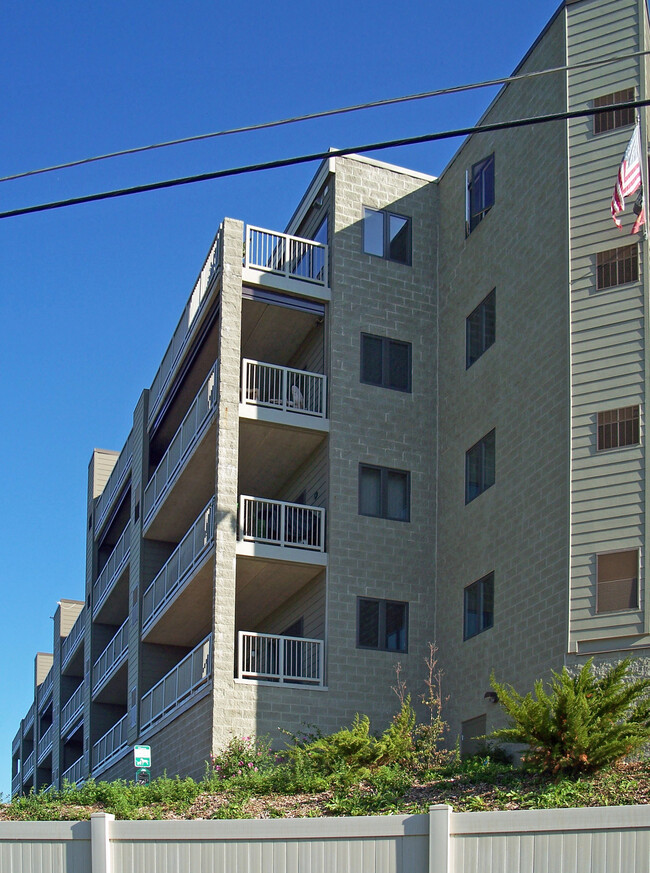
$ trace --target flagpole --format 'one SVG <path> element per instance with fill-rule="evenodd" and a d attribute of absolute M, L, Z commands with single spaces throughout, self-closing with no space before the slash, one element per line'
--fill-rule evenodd
<path fill-rule="evenodd" d="M 645 221 L 642 227 L 642 240 L 648 241 L 648 188 L 647 184 L 648 168 L 648 144 L 645 120 L 645 111 L 644 111 L 642 120 L 641 113 L 636 109 L 636 121 L 639 126 L 641 143 L 641 180 L 643 195 L 643 204 L 645 211 Z"/>

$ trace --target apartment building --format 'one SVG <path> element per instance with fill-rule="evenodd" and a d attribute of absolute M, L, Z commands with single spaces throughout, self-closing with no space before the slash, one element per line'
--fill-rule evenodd
<path fill-rule="evenodd" d="M 36 657 L 34 699 L 13 741 L 12 791 L 95 778 L 133 777 L 132 746 L 150 744 L 154 773 L 202 775 L 206 758 L 233 734 L 277 734 L 307 721 L 333 731 L 361 709 L 379 726 L 395 711 L 394 666 L 399 660 L 414 697 L 420 692 L 428 640 L 438 645 L 452 739 L 461 734 L 464 749 L 498 722 L 499 711 L 488 695 L 490 670 L 525 691 L 537 677 L 592 656 L 601 665 L 633 652 L 640 672 L 650 671 L 650 623 L 644 567 L 646 521 L 644 406 L 648 349 L 646 236 L 630 233 L 635 217 L 628 202 L 621 233 L 610 217 L 611 194 L 623 154 L 635 128 L 634 111 L 614 108 L 603 114 L 472 135 L 438 178 L 364 157 L 332 155 L 319 169 L 283 233 L 223 220 L 153 381 L 134 406 L 133 427 L 120 452 L 95 450 L 89 466 L 85 599 L 58 603 L 52 653 Z M 520 78 L 501 89 L 481 124 L 622 103 L 647 97 L 648 16 L 644 0 L 565 0 L 516 70 Z M 647 143 L 645 109 L 640 116 L 642 142 Z M 525 78 L 526 73 L 554 68 L 555 73 Z"/>

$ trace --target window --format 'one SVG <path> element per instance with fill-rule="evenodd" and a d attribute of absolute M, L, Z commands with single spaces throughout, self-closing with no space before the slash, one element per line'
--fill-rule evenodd
<path fill-rule="evenodd" d="M 361 333 L 361 382 L 405 392 L 411 392 L 411 344 L 404 342 Z"/>
<path fill-rule="evenodd" d="M 598 412 L 597 417 L 597 451 L 639 444 L 639 406 L 631 406 L 614 410 Z"/>
<path fill-rule="evenodd" d="M 397 470 L 376 466 L 359 464 L 359 513 L 363 515 L 401 521 L 410 521 L 410 474 L 406 471 Z"/>
<path fill-rule="evenodd" d="M 494 429 L 466 452 L 466 491 L 465 498 L 466 504 L 470 502 L 494 484 L 495 480 L 495 430 Z"/>
<path fill-rule="evenodd" d="M 599 134 L 603 132 L 630 125 L 635 122 L 635 112 L 634 108 L 629 108 L 625 109 L 614 109 L 594 115 L 594 134 Z M 594 101 L 594 108 L 598 108 L 615 104 L 630 102 L 634 100 L 635 96 L 634 88 L 631 88 L 598 97 Z"/>
<path fill-rule="evenodd" d="M 597 613 L 601 613 L 633 609 L 638 609 L 639 604 L 638 583 L 638 550 L 631 550 L 597 555 L 597 600 L 596 609 Z"/>
<path fill-rule="evenodd" d="M 496 292 L 494 289 L 466 319 L 466 367 L 468 368 L 495 342 L 496 312 Z"/>
<path fill-rule="evenodd" d="M 597 290 L 600 290 L 638 280 L 638 248 L 636 244 L 625 246 L 597 253 Z"/>
<path fill-rule="evenodd" d="M 495 182 L 494 153 L 472 166 L 471 171 L 467 172 L 466 224 L 466 235 L 469 235 L 482 220 L 494 204 L 495 200 Z"/>
<path fill-rule="evenodd" d="M 404 264 L 411 264 L 411 219 L 407 217 L 385 211 L 381 211 L 365 208 L 364 213 L 363 246 L 364 252 Z"/>
<path fill-rule="evenodd" d="M 494 573 L 489 574 L 466 587 L 464 591 L 464 604 L 463 637 L 466 640 L 492 627 L 493 623 L 494 601 Z"/>
<path fill-rule="evenodd" d="M 357 647 L 396 652 L 407 652 L 408 603 L 402 602 L 358 597 L 357 602 Z"/>

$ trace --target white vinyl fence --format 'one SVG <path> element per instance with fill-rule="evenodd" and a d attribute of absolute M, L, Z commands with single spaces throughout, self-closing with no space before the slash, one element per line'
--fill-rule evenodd
<path fill-rule="evenodd" d="M 650 866 L 650 808 L 645 806 L 505 812 L 452 813 L 446 805 L 433 806 L 427 815 L 240 821 L 115 821 L 111 815 L 94 814 L 90 822 L 0 823 L 0 872 L 5 873 L 181 873 L 248 873 L 253 870 L 278 873 L 497 873 L 648 873 Z"/>

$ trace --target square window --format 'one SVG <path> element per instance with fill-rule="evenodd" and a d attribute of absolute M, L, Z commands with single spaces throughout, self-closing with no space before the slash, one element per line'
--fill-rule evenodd
<path fill-rule="evenodd" d="M 624 109 L 614 109 L 594 115 L 594 134 L 598 134 L 635 123 L 635 111 L 633 107 Z M 633 102 L 635 98 L 634 87 L 598 97 L 594 101 L 594 109 L 621 103 Z"/>
<path fill-rule="evenodd" d="M 363 252 L 393 261 L 409 265 L 411 261 L 411 221 L 409 217 L 381 210 L 375 210 L 365 207 L 364 212 L 363 239 Z"/>
<path fill-rule="evenodd" d="M 492 572 L 468 586 L 464 589 L 464 604 L 463 637 L 466 640 L 492 627 L 494 616 L 494 573 Z"/>
<path fill-rule="evenodd" d="M 387 338 L 361 333 L 361 381 L 364 383 L 406 392 L 411 392 L 411 344 Z"/>
<path fill-rule="evenodd" d="M 410 518 L 410 472 L 381 467 L 359 464 L 359 514 L 368 516 L 408 522 Z"/>
<path fill-rule="evenodd" d="M 597 451 L 639 444 L 639 405 L 607 411 L 597 412 Z"/>
<path fill-rule="evenodd" d="M 495 480 L 495 431 L 494 429 L 466 452 L 466 477 L 465 502 L 469 503 L 494 484 Z"/>
<path fill-rule="evenodd" d="M 495 203 L 495 162 L 494 153 L 473 165 L 466 175 L 466 186 L 467 190 L 466 205 L 466 236 L 470 234 L 482 220 Z"/>
<path fill-rule="evenodd" d="M 597 269 L 597 291 L 638 280 L 638 247 L 635 243 L 631 245 L 621 247 L 597 253 L 596 257 Z"/>
<path fill-rule="evenodd" d="M 639 608 L 638 573 L 639 554 L 637 549 L 632 550 L 601 554 L 597 555 L 597 597 L 596 612 L 601 613 L 619 611 Z"/>
<path fill-rule="evenodd" d="M 357 600 L 357 647 L 396 652 L 407 652 L 408 622 L 408 603 L 370 598 L 359 598 Z"/>
<path fill-rule="evenodd" d="M 466 319 L 466 368 L 470 367 L 495 341 L 496 325 L 496 292 L 494 289 Z"/>

